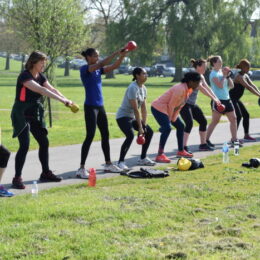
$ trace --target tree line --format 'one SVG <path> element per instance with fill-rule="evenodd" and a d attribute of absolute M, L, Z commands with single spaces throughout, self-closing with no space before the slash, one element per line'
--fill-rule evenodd
<path fill-rule="evenodd" d="M 182 67 L 188 66 L 190 58 L 207 57 L 211 54 L 217 54 L 222 56 L 225 64 L 233 66 L 242 58 L 247 57 L 254 65 L 260 65 L 260 40 L 259 19 L 251 20 L 253 12 L 260 6 L 260 0 L 230 0 L 226 1 L 214 0 L 121 0 L 0 0 L 1 17 L 0 22 L 0 50 L 9 53 L 28 53 L 34 49 L 38 49 L 46 53 L 50 59 L 47 70 L 48 76 L 52 79 L 55 60 L 60 56 L 69 57 L 77 55 L 85 47 L 89 46 L 98 48 L 104 56 L 121 47 L 129 40 L 135 40 L 139 46 L 138 51 L 131 53 L 131 64 L 141 66 L 150 65 L 163 53 L 168 53 L 176 68 L 176 81 L 181 77 Z M 90 13 L 95 9 L 95 17 L 91 19 Z M 252 27 L 255 31 L 252 36 Z"/>

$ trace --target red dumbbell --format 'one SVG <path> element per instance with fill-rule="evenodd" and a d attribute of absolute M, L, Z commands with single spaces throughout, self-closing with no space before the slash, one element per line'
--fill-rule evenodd
<path fill-rule="evenodd" d="M 129 50 L 127 51 L 132 51 L 136 49 L 137 47 L 137 45 L 135 41 L 129 41 L 122 50 L 122 51 Z"/>
<path fill-rule="evenodd" d="M 142 145 L 145 143 L 145 139 L 144 135 L 138 135 L 137 139 L 136 140 L 137 144 Z"/>
<path fill-rule="evenodd" d="M 217 110 L 217 111 L 221 113 L 225 111 L 225 105 L 224 105 L 220 103 L 220 104 L 216 106 Z"/>

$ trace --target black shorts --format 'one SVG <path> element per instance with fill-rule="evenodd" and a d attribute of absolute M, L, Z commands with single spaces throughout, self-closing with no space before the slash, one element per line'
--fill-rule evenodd
<path fill-rule="evenodd" d="M 220 101 L 224 106 L 225 104 L 225 109 L 222 113 L 221 111 L 221 114 L 225 114 L 225 113 L 234 111 L 234 107 L 232 102 L 229 98 L 229 100 L 220 100 Z M 211 106 L 212 110 L 217 112 L 220 113 L 217 109 L 217 107 L 216 103 L 212 100 L 211 101 Z"/>

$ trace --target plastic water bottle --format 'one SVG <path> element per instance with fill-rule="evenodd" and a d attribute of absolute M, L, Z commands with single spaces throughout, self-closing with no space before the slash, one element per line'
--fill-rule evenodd
<path fill-rule="evenodd" d="M 33 181 L 33 183 L 31 191 L 33 197 L 37 197 L 38 195 L 38 186 L 37 181 Z"/>
<path fill-rule="evenodd" d="M 229 161 L 229 147 L 227 142 L 226 141 L 223 145 L 222 149 L 223 157 L 223 163 L 228 163 Z"/>
<path fill-rule="evenodd" d="M 96 172 L 95 168 L 90 168 L 89 170 L 88 185 L 88 186 L 92 187 L 95 187 L 96 185 Z"/>
<path fill-rule="evenodd" d="M 237 156 L 239 155 L 239 141 L 235 141 L 234 144 L 234 155 Z"/>

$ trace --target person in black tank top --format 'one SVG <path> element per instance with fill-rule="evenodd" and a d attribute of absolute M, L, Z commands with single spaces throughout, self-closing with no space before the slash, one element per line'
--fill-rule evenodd
<path fill-rule="evenodd" d="M 241 70 L 236 76 L 234 79 L 234 88 L 230 90 L 230 97 L 234 106 L 237 118 L 237 128 L 239 127 L 239 123 L 243 117 L 244 139 L 246 141 L 256 141 L 256 139 L 250 136 L 249 133 L 249 120 L 250 116 L 245 106 L 240 99 L 243 96 L 245 88 L 249 90 L 252 93 L 259 97 L 260 97 L 260 92 L 256 86 L 252 82 L 247 74 L 250 68 L 250 63 L 247 59 L 242 59 L 236 67 L 237 68 Z"/>

